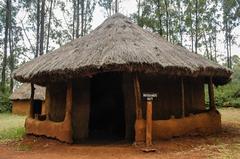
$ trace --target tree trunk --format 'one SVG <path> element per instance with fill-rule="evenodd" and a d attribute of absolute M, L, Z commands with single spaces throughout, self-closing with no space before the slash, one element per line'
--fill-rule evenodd
<path fill-rule="evenodd" d="M 41 26 L 40 41 L 40 50 L 39 55 L 43 55 L 44 53 L 44 25 L 45 19 L 44 21 L 45 17 L 45 0 L 42 0 L 41 13 Z"/>
<path fill-rule="evenodd" d="M 182 15 L 181 4 L 180 0 L 177 1 L 178 8 L 178 12 L 179 16 L 178 15 L 179 20 L 178 18 L 179 22 L 179 27 L 178 25 L 179 29 L 180 41 L 181 47 L 183 43 L 183 38 L 182 23 Z"/>
<path fill-rule="evenodd" d="M 7 56 L 8 40 L 9 31 L 10 17 L 10 10 L 11 0 L 6 0 L 6 10 L 5 25 L 5 30 L 4 45 L 4 53 L 2 65 L 2 79 L 1 84 L 3 91 L 4 93 L 5 91 L 6 75 L 6 73 L 7 60 Z"/>
<path fill-rule="evenodd" d="M 115 13 L 118 13 L 118 0 L 115 0 Z"/>
<path fill-rule="evenodd" d="M 213 62 L 213 58 L 212 47 L 212 39 L 209 39 L 209 47 L 210 53 L 209 51 L 210 55 L 210 58 Z"/>
<path fill-rule="evenodd" d="M 167 41 L 169 41 L 169 15 L 168 8 L 168 4 L 167 0 L 164 0 L 165 7 L 166 17 L 166 31 Z"/>
<path fill-rule="evenodd" d="M 75 27 L 76 13 L 76 0 L 73 0 L 73 24 L 72 35 L 72 39 L 76 38 L 75 37 Z"/>
<path fill-rule="evenodd" d="M 232 55 L 231 50 L 232 44 L 231 31 L 230 29 L 229 32 L 229 66 L 231 67 L 228 67 L 232 69 Z"/>
<path fill-rule="evenodd" d="M 36 38 L 36 49 L 35 58 L 38 57 L 39 51 L 39 42 L 40 28 L 40 0 L 37 0 L 37 31 L 36 35 L 37 33 Z"/>
<path fill-rule="evenodd" d="M 164 0 L 165 7 L 166 17 L 166 31 L 167 37 L 167 41 L 169 41 L 168 36 L 169 38 L 169 27 L 168 29 L 169 25 L 168 27 L 169 17 L 168 8 L 168 4 L 167 0 Z"/>
<path fill-rule="evenodd" d="M 193 40 L 194 42 L 193 37 L 194 37 L 193 32 L 193 26 L 192 13 L 190 12 L 191 26 L 190 31 L 191 29 L 191 49 L 193 53 L 194 51 L 194 45 L 193 42 L 194 44 Z"/>
<path fill-rule="evenodd" d="M 195 22 L 196 20 L 195 27 L 195 52 L 197 55 L 198 41 L 198 0 L 195 0 Z"/>
<path fill-rule="evenodd" d="M 75 15 L 77 15 L 76 20 L 76 24 L 77 22 L 76 27 L 76 38 L 79 38 L 79 31 L 80 21 L 79 17 L 80 19 L 79 15 L 80 16 L 79 10 L 80 0 L 77 0 L 76 11 L 77 14 Z"/>
<path fill-rule="evenodd" d="M 225 25 L 225 38 L 226 44 L 227 58 L 227 65 L 229 69 L 230 67 L 230 63 L 229 50 L 229 44 L 228 31 L 228 24 L 226 20 Z"/>
<path fill-rule="evenodd" d="M 48 53 L 49 45 L 49 40 L 50 34 L 51 24 L 52 12 L 53 0 L 51 0 L 50 3 L 49 16 L 48 26 L 47 39 L 46 49 L 46 53 Z"/>
<path fill-rule="evenodd" d="M 84 13 L 85 6 L 84 3 L 85 5 L 84 1 L 86 0 L 81 0 L 81 37 L 83 37 L 84 33 L 84 16 L 86 19 L 86 15 L 85 17 Z"/>
<path fill-rule="evenodd" d="M 158 0 L 157 3 L 157 8 L 159 13 L 158 17 L 159 25 L 159 33 L 162 37 L 163 34 L 162 23 L 162 17 L 160 5 L 160 0 Z"/>
<path fill-rule="evenodd" d="M 215 62 L 217 62 L 217 31 L 215 27 L 214 34 L 214 51 L 215 55 L 214 56 Z"/>
<path fill-rule="evenodd" d="M 210 59 L 209 54 L 208 43 L 206 38 L 206 34 L 204 30 L 203 36 L 204 34 L 203 38 L 204 36 L 204 42 L 206 50 L 207 55 L 207 59 Z"/>
<path fill-rule="evenodd" d="M 12 45 L 13 44 L 12 41 L 12 34 L 13 36 L 12 31 L 12 7 L 11 0 L 8 1 L 10 1 L 9 10 L 9 46 L 10 58 L 9 62 L 10 74 L 12 74 L 14 69 L 14 57 Z M 14 82 L 12 77 L 10 75 L 10 91 L 12 94 Z"/>

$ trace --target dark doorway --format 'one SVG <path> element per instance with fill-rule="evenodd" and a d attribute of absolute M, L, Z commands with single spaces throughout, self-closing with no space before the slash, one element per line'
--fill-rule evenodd
<path fill-rule="evenodd" d="M 34 100 L 33 106 L 34 108 L 34 114 L 41 114 L 42 112 L 42 101 L 40 100 Z"/>
<path fill-rule="evenodd" d="M 89 137 L 93 139 L 122 140 L 125 136 L 125 124 L 124 109 L 124 105 L 122 87 L 122 77 L 120 73 L 103 73 L 93 77 L 91 80 L 91 103 L 90 112 L 89 133 Z"/>

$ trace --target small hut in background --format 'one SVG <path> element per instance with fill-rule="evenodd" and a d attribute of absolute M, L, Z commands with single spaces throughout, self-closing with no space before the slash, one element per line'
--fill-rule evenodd
<path fill-rule="evenodd" d="M 26 121 L 26 132 L 30 134 L 43 135 L 61 140 L 70 143 L 95 138 L 107 139 L 110 138 L 134 140 L 138 142 L 146 141 L 146 128 L 152 128 L 152 132 L 148 131 L 148 135 L 154 140 L 192 134 L 209 134 L 218 132 L 221 128 L 221 117 L 215 106 L 214 99 L 214 85 L 221 85 L 229 83 L 232 71 L 212 61 L 206 59 L 200 55 L 193 53 L 182 47 L 172 44 L 164 39 L 149 32 L 140 27 L 124 16 L 120 14 L 116 14 L 106 20 L 91 33 L 81 38 L 73 40 L 52 52 L 37 58 L 19 67 L 13 74 L 15 79 L 22 82 L 30 82 L 32 87 L 32 99 L 35 95 L 34 87 L 36 83 L 46 87 L 46 99 L 45 103 L 46 109 L 45 120 L 40 120 L 34 116 L 34 105 L 30 107 L 31 111 Z M 153 92 L 158 94 L 158 99 L 153 102 L 153 107 L 146 110 L 146 102 L 141 97 L 144 92 Z M 210 99 L 210 108 L 206 109 L 204 98 L 207 95 Z M 204 84 L 208 85 L 208 94 L 204 93 Z M 152 116 L 146 120 L 146 113 Z"/>
<path fill-rule="evenodd" d="M 29 113 L 31 102 L 30 100 L 31 96 L 31 84 L 27 83 L 24 83 L 17 88 L 16 88 L 12 94 L 11 93 L 10 99 L 12 102 L 12 112 L 13 114 L 24 115 L 28 115 Z M 46 91 L 45 87 L 40 87 L 42 86 L 35 85 L 34 105 L 35 113 L 41 114 L 45 112 L 45 105 L 44 107 L 45 99 L 45 91 Z"/>

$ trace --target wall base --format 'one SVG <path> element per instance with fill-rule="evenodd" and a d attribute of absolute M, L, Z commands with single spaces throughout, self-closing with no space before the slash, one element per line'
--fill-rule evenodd
<path fill-rule="evenodd" d="M 26 134 L 43 135 L 47 137 L 55 138 L 61 141 L 68 143 L 72 143 L 72 132 L 70 120 L 65 120 L 62 122 L 55 122 L 47 120 L 43 121 L 36 120 L 28 117 L 25 122 L 25 124 Z"/>
<path fill-rule="evenodd" d="M 168 139 L 174 137 L 186 135 L 204 135 L 216 133 L 220 131 L 221 129 L 221 116 L 219 112 L 217 111 L 209 111 L 211 112 L 202 113 L 178 119 L 161 120 L 157 120 L 153 121 L 152 133 L 153 140 L 164 139 Z M 135 139 L 136 143 L 145 141 L 145 125 L 146 121 L 144 120 L 136 120 L 135 127 Z"/>

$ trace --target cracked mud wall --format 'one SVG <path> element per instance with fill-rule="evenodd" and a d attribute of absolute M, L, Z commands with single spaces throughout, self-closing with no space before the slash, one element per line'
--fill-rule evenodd
<path fill-rule="evenodd" d="M 204 135 L 213 134 L 218 132 L 221 131 L 221 115 L 216 111 L 210 111 L 212 112 L 202 113 L 183 118 L 177 119 L 161 120 L 157 120 L 153 121 L 153 130 L 152 137 L 153 135 L 153 140 L 165 139 L 169 139 L 173 137 L 175 137 L 187 135 Z M 141 142 L 145 141 L 145 129 L 146 123 L 145 125 L 146 120 L 137 120 L 135 124 L 135 128 L 140 131 L 136 131 L 136 142 Z"/>

